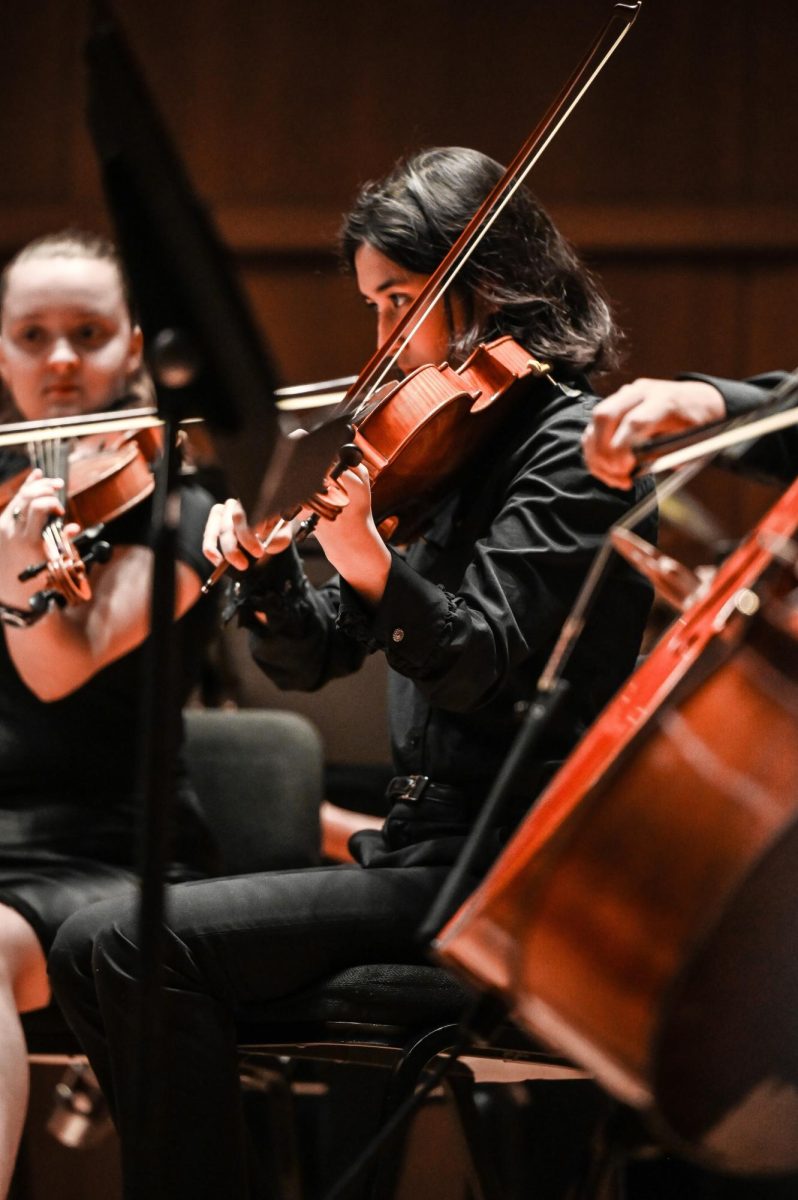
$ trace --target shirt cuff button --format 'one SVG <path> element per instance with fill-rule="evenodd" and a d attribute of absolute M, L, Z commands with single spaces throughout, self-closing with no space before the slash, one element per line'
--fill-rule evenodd
<path fill-rule="evenodd" d="M 392 638 L 393 642 L 398 643 L 404 639 L 405 633 L 402 628 L 396 628 L 392 633 Z"/>

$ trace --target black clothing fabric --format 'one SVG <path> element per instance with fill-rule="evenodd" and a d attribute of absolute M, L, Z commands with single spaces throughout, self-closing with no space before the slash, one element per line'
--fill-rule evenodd
<path fill-rule="evenodd" d="M 750 446 L 735 464 L 735 468 L 747 474 L 761 477 L 767 480 L 793 481 L 798 469 L 798 425 L 759 438 Z M 768 400 L 772 391 L 785 381 L 788 373 L 783 371 L 773 371 L 742 381 L 724 379 L 708 375 L 690 373 L 682 375 L 678 378 L 699 380 L 713 385 L 722 394 L 728 415 L 732 417 L 745 414 L 755 409 Z"/>
<path fill-rule="evenodd" d="M 81 911 L 65 923 L 50 954 L 50 972 L 61 1008 L 93 1063 L 121 1133 L 125 1200 L 241 1200 L 252 1197 L 246 1172 L 235 1019 L 258 1019 L 272 1000 L 299 995 L 309 983 L 350 965 L 386 962 L 419 962 L 422 953 L 414 937 L 420 917 L 430 906 L 445 877 L 446 868 L 425 866 L 366 871 L 354 866 L 336 866 L 179 884 L 169 889 L 164 984 L 166 1031 L 161 1082 L 167 1090 L 162 1141 L 147 1152 L 158 1156 L 144 1190 L 132 1189 L 139 1149 L 134 1142 L 135 1083 L 139 1049 L 135 980 L 138 972 L 138 913 L 134 903 L 111 901 Z"/>
<path fill-rule="evenodd" d="M 349 585 L 336 579 L 317 591 L 309 586 L 292 548 L 273 560 L 252 585 L 258 608 L 268 616 L 268 625 L 249 619 L 254 660 L 283 688 L 312 690 L 359 667 L 365 655 L 381 649 L 389 664 L 389 705 L 393 758 L 397 774 L 423 774 L 462 791 L 474 814 L 507 754 L 557 636 L 606 531 L 629 507 L 629 495 L 606 488 L 585 470 L 579 438 L 594 403 L 588 395 L 543 379 L 487 451 L 473 480 L 440 507 L 422 539 L 404 554 L 394 553 L 388 585 L 377 611 L 369 614 Z M 619 561 L 595 599 L 583 637 L 578 641 L 564 673 L 572 688 L 565 710 L 547 736 L 541 758 L 529 764 L 512 808 L 512 819 L 519 816 L 633 668 L 650 603 L 650 588 L 632 569 Z M 359 835 L 355 849 L 363 862 L 374 863 L 380 834 Z M 451 861 L 459 846 L 456 842 L 427 848 L 437 862 Z M 428 824 L 419 822 L 417 842 L 434 835 L 435 812 Z M 397 850 L 389 817 L 383 849 Z M 655 521 L 649 518 L 639 533 L 655 541 Z M 634 492 L 637 499 L 651 486 L 648 480 Z"/>
<path fill-rule="evenodd" d="M 366 654 L 381 650 L 389 662 L 392 736 L 397 774 L 427 773 L 439 789 L 415 806 L 399 799 L 381 833 L 358 833 L 352 844 L 361 864 L 178 885 L 169 894 L 164 1078 L 169 1085 L 158 1169 L 146 1187 L 147 1200 L 248 1196 L 236 1063 L 236 1018 L 261 1014 L 276 998 L 290 999 L 335 970 L 356 964 L 418 961 L 423 953 L 415 935 L 518 728 L 519 720 L 607 527 L 627 510 L 632 498 L 594 481 L 583 464 L 579 440 L 593 402 L 584 393 L 542 380 L 483 457 L 473 481 L 441 506 L 422 541 L 393 558 L 385 595 L 373 613 L 339 580 L 314 590 L 291 548 L 247 581 L 242 619 L 252 630 L 255 659 L 281 687 L 313 689 L 360 666 Z M 51 978 L 63 1010 L 89 1055 L 122 1130 L 128 1200 L 144 1195 L 131 1183 L 133 1090 L 137 1031 L 134 1027 L 137 928 L 131 907 L 112 902 L 88 909 L 64 923 L 50 955 Z M 542 779 L 567 752 L 634 664 L 650 601 L 649 588 L 622 565 L 598 598 L 568 672 L 573 687 L 572 702 L 519 787 L 518 806 L 528 807 Z M 268 615 L 265 627 L 253 616 L 256 609 Z"/>
<path fill-rule="evenodd" d="M 8 651 L 5 636 L 0 639 L 0 902 L 18 910 L 32 924 L 46 951 L 58 926 L 70 911 L 116 892 L 126 893 L 131 886 L 137 850 L 136 831 L 140 807 L 139 768 L 144 645 L 106 667 L 73 694 L 49 703 L 41 702 L 20 679 Z M 212 846 L 181 760 L 175 781 L 175 819 L 170 874 L 177 878 L 194 877 L 212 865 Z M 200 543 L 212 498 L 187 480 L 182 488 L 178 557 L 203 578 L 207 570 Z M 147 544 L 151 506 L 146 501 L 107 526 L 102 535 L 114 546 Z M 213 628 L 213 604 L 194 606 L 178 624 L 189 643 L 195 669 L 199 651 Z M 0 467 L 11 473 L 19 466 L 12 455 Z M 194 680 L 185 675 L 181 705 Z"/>

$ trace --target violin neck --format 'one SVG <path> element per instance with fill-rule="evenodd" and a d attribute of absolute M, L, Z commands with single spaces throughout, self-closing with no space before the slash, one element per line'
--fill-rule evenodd
<path fill-rule="evenodd" d="M 69 465 L 69 442 L 61 437 L 45 441 L 29 441 L 28 446 L 28 453 L 32 467 L 41 469 L 45 475 L 51 478 L 59 478 L 63 479 L 63 485 L 59 491 L 59 499 L 63 505 L 66 501 Z"/>

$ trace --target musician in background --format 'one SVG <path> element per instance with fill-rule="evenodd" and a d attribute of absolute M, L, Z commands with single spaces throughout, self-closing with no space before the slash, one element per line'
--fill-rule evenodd
<path fill-rule="evenodd" d="M 105 903 L 77 915 L 62 929 L 49 962 L 56 992 L 105 1089 L 121 1135 L 127 1200 L 249 1196 L 236 1050 L 236 1015 L 246 1009 L 252 1016 L 348 965 L 423 960 L 416 933 L 450 868 L 511 745 L 569 610 L 608 527 L 628 509 L 633 497 L 595 482 L 585 470 L 579 443 L 593 404 L 586 373 L 611 363 L 616 330 L 598 287 L 531 194 L 520 188 L 398 363 L 406 373 L 426 363 L 461 364 L 476 345 L 508 333 L 552 372 L 534 379 L 456 486 L 429 513 L 423 537 L 403 552 L 388 548 L 374 525 L 368 473 L 362 465 L 345 471 L 331 488 L 348 501 L 335 521 L 321 520 L 316 537 L 338 576 L 320 588 L 311 587 L 289 535 L 271 545 L 268 560 L 243 575 L 240 612 L 257 663 L 281 688 L 311 690 L 360 667 L 368 653 L 384 653 L 390 669 L 390 713 L 396 776 L 388 790 L 390 813 L 381 831 L 365 830 L 351 839 L 354 864 L 179 885 L 170 892 L 166 949 L 164 1076 L 168 1091 L 158 1175 L 139 1192 L 135 1183 L 136 1039 L 137 914 L 134 904 Z M 472 150 L 450 148 L 424 151 L 362 190 L 343 227 L 343 250 L 383 342 L 502 173 L 497 163 Z M 634 664 L 650 603 L 649 588 L 623 565 L 600 596 L 566 673 L 572 688 L 564 709 L 521 776 L 489 848 L 493 853 Z M 205 535 L 208 558 L 243 570 L 262 549 L 237 500 L 214 509 Z"/>
<path fill-rule="evenodd" d="M 12 492 L 0 511 L 0 1009 L 0 1198 L 7 1194 L 27 1102 L 28 1081 L 27 1050 L 18 1014 L 45 1007 L 51 999 L 45 960 L 57 928 L 66 916 L 99 899 L 136 894 L 142 646 L 148 632 L 152 552 L 147 545 L 150 505 L 146 500 L 106 526 L 103 535 L 113 547 L 111 560 L 90 570 L 92 600 L 70 608 L 54 607 L 32 624 L 28 600 L 42 586 L 42 575 L 23 584 L 18 573 L 45 558 L 41 531 L 47 519 L 65 514 L 59 496 L 61 481 L 32 466 L 22 447 L 0 451 L 0 475 Z M 142 368 L 142 335 L 133 317 L 121 266 L 113 247 L 98 235 L 69 231 L 41 238 L 22 249 L 0 275 L 0 369 L 9 418 L 31 421 L 94 412 L 137 403 L 149 385 Z M 213 499 L 188 481 L 183 488 L 177 571 L 177 608 L 187 622 L 193 646 L 201 645 L 212 625 L 195 604 L 205 572 L 200 539 Z M 194 878 L 210 865 L 210 847 L 183 770 L 174 785 L 179 798 L 172 878 Z"/>
<path fill-rule="evenodd" d="M 636 463 L 633 451 L 634 445 L 662 436 L 679 433 L 754 410 L 768 399 L 771 392 L 786 379 L 785 372 L 773 372 L 745 381 L 726 380 L 704 375 L 686 375 L 676 380 L 638 378 L 597 404 L 582 440 L 587 465 L 593 474 L 611 487 L 625 489 L 631 487 Z M 740 466 L 747 471 L 790 480 L 795 476 L 798 459 L 798 432 L 793 428 L 759 439 L 743 456 Z"/>

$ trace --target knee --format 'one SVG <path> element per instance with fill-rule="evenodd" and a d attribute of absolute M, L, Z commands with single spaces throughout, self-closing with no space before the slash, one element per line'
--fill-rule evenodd
<path fill-rule="evenodd" d="M 48 957 L 48 969 L 54 993 L 59 996 L 85 984 L 93 985 L 98 966 L 110 952 L 110 945 L 128 947 L 135 952 L 135 945 L 138 911 L 135 901 L 116 899 L 93 904 L 72 915 L 59 928 Z"/>

